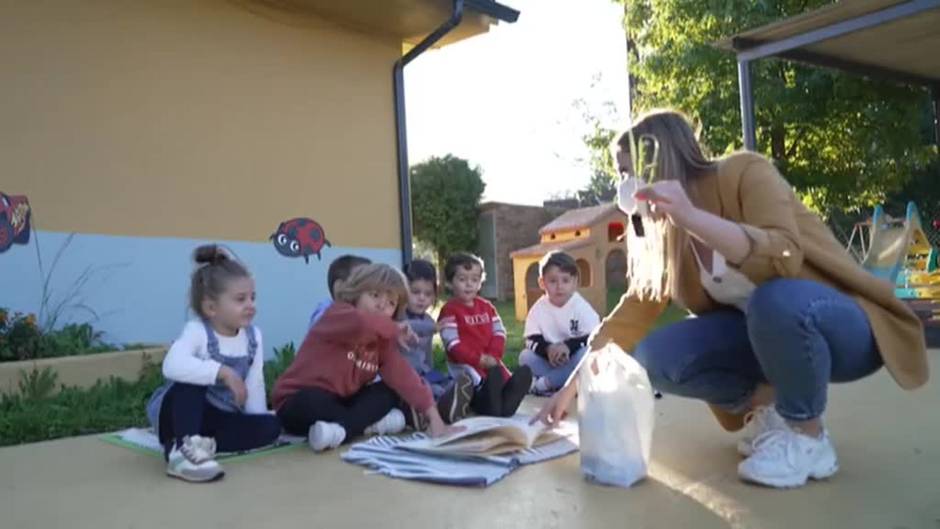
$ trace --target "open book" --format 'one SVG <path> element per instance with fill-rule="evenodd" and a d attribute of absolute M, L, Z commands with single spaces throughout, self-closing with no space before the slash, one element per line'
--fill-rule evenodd
<path fill-rule="evenodd" d="M 519 451 L 552 442 L 562 437 L 562 434 L 554 430 L 549 430 L 543 423 L 528 425 L 529 417 L 504 418 L 488 417 L 474 417 L 458 421 L 455 426 L 464 427 L 461 431 L 444 437 L 419 439 L 402 443 L 400 447 L 413 451 L 434 454 L 473 456 L 501 455 Z"/>

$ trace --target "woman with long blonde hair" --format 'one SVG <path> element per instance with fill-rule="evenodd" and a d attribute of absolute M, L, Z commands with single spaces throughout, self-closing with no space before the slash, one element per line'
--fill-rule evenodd
<path fill-rule="evenodd" d="M 829 382 L 851 382 L 876 372 L 883 364 L 901 387 L 910 390 L 927 382 L 928 372 L 923 327 L 917 316 L 894 296 L 892 285 L 869 274 L 852 260 L 819 217 L 807 209 L 768 159 L 751 152 L 737 152 L 720 159 L 706 158 L 687 119 L 675 111 L 656 111 L 641 118 L 616 143 L 616 158 L 626 182 L 620 188 L 634 191 L 622 201 L 631 214 L 628 235 L 628 291 L 592 335 L 589 346 L 594 351 L 613 341 L 644 365 L 655 388 L 663 392 L 699 399 L 709 404 L 722 426 L 731 432 L 746 428 L 737 450 L 746 458 L 737 466 L 741 479 L 773 487 L 799 487 L 811 479 L 825 479 L 839 470 L 836 453 L 823 422 Z M 549 423 L 559 420 L 576 394 L 576 376 L 546 404 L 537 417 Z M 670 301 L 697 316 L 649 333 L 655 321 Z M 651 167 L 652 181 L 642 181 L 647 173 L 635 167 Z"/>

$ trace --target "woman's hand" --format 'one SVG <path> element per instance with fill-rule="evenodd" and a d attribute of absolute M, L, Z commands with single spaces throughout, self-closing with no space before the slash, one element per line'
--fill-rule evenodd
<path fill-rule="evenodd" d="M 239 408 L 243 408 L 247 399 L 247 388 L 243 379 L 230 367 L 224 365 L 220 367 L 217 377 L 233 394 L 236 404 Z"/>
<path fill-rule="evenodd" d="M 681 184 L 676 180 L 661 180 L 637 190 L 634 194 L 635 199 L 649 202 L 651 211 L 655 214 L 661 215 L 665 214 L 674 225 L 681 227 L 686 227 L 687 221 L 696 209 Z"/>
<path fill-rule="evenodd" d="M 576 379 L 572 378 L 565 386 L 553 395 L 537 414 L 531 419 L 530 425 L 540 421 L 549 426 L 555 426 L 567 415 L 567 411 L 570 404 L 577 394 L 577 384 Z"/>

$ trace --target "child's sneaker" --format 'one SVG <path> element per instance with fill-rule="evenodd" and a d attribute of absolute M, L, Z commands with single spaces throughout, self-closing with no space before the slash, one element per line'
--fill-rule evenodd
<path fill-rule="evenodd" d="M 448 424 L 452 424 L 468 416 L 470 411 L 470 402 L 472 401 L 474 393 L 474 385 L 470 376 L 465 373 L 461 373 L 457 378 L 452 386 L 439 399 L 437 404 L 438 410 L 444 422 Z"/>
<path fill-rule="evenodd" d="M 760 406 L 755 408 L 745 416 L 745 429 L 743 437 L 738 441 L 737 448 L 738 453 L 744 457 L 748 457 L 754 452 L 754 442 L 758 438 L 765 432 L 776 429 L 787 428 L 785 420 L 776 412 L 775 408 L 772 404 L 771 406 Z"/>
<path fill-rule="evenodd" d="M 338 447 L 346 439 L 346 432 L 344 428 L 336 423 L 321 421 L 316 421 L 310 428 L 308 432 L 308 443 L 312 450 L 316 452 L 321 452 L 327 449 L 332 449 Z"/>
<path fill-rule="evenodd" d="M 753 444 L 753 454 L 738 465 L 738 473 L 743 480 L 775 488 L 791 488 L 803 486 L 810 479 L 820 480 L 834 475 L 838 469 L 836 453 L 827 433 L 823 431 L 822 436 L 817 439 L 794 431 L 788 427 L 767 431 L 756 439 Z"/>
<path fill-rule="evenodd" d="M 536 396 L 546 396 L 552 393 L 553 389 L 550 387 L 550 383 L 547 377 L 542 377 L 534 378 L 530 389 L 530 393 Z"/>
<path fill-rule="evenodd" d="M 405 416 L 398 408 L 390 410 L 382 419 L 367 427 L 364 432 L 365 435 L 380 435 L 397 434 L 404 430 L 405 426 Z"/>
<path fill-rule="evenodd" d="M 166 473 L 170 476 L 191 482 L 206 482 L 215 480 L 224 476 L 224 469 L 214 460 L 216 448 L 214 439 L 196 435 L 185 437 L 179 446 L 174 446 L 168 457 Z"/>

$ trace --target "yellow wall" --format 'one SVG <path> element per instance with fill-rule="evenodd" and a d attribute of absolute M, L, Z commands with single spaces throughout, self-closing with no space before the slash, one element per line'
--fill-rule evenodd
<path fill-rule="evenodd" d="M 0 191 L 30 197 L 37 229 L 123 235 L 265 240 L 282 220 L 296 216 L 312 217 L 324 225 L 329 239 L 340 246 L 399 247 L 397 187 L 391 69 L 402 48 L 398 39 L 365 36 L 308 16 L 298 25 L 222 0 L 96 0 L 0 2 Z"/>

